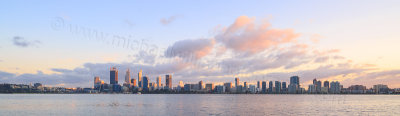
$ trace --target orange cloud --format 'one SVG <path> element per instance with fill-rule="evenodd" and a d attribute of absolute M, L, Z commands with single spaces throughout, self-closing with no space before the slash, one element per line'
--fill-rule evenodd
<path fill-rule="evenodd" d="M 232 49 L 238 52 L 253 54 L 261 52 L 271 47 L 286 43 L 294 42 L 300 34 L 296 33 L 291 29 L 273 29 L 268 22 L 264 22 L 260 25 L 255 24 L 255 18 L 250 18 L 246 16 L 241 16 L 236 19 L 236 21 L 227 28 L 224 32 L 217 35 L 216 40 L 224 44 L 228 48 Z"/>

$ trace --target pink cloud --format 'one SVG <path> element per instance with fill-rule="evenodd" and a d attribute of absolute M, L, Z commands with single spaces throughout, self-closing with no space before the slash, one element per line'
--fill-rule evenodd
<path fill-rule="evenodd" d="M 217 41 L 223 43 L 226 47 L 234 50 L 234 51 L 251 54 L 255 54 L 263 51 L 271 47 L 278 46 L 278 45 L 293 42 L 295 42 L 297 37 L 301 34 L 296 33 L 291 29 L 276 29 L 272 28 L 268 22 L 264 22 L 260 25 L 255 24 L 255 18 L 250 18 L 246 16 L 241 16 L 236 19 L 236 21 L 232 24 L 223 32 L 217 35 L 216 38 Z"/>

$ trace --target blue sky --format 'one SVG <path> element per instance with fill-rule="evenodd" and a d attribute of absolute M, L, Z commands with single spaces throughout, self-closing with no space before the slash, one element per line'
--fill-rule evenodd
<path fill-rule="evenodd" d="M 21 75 L 30 74 L 36 76 L 42 74 L 48 76 L 52 75 L 56 77 L 69 78 L 65 72 L 54 71 L 55 68 L 73 71 L 78 68 L 89 69 L 83 65 L 86 63 L 101 64 L 127 65 L 132 68 L 142 69 L 136 65 L 154 66 L 168 62 L 173 62 L 174 58 L 166 58 L 164 52 L 175 43 L 181 41 L 197 44 L 186 40 L 209 39 L 215 41 L 211 54 L 218 48 L 222 47 L 228 49 L 224 57 L 213 57 L 207 55 L 195 61 L 207 64 L 218 64 L 246 53 L 239 53 L 238 49 L 225 47 L 229 44 L 220 41 L 216 36 L 234 23 L 241 15 L 254 19 L 253 23 L 258 25 L 268 21 L 271 29 L 291 29 L 300 34 L 291 44 L 307 44 L 311 52 L 317 50 L 321 51 L 335 49 L 340 51 L 335 55 L 347 58 L 346 62 L 351 61 L 357 69 L 366 64 L 371 65 L 374 70 L 369 70 L 361 72 L 351 72 L 355 76 L 347 77 L 340 73 L 317 78 L 344 81 L 348 85 L 353 84 L 354 78 L 364 77 L 374 72 L 394 71 L 398 69 L 400 56 L 398 51 L 400 19 L 400 3 L 396 1 L 355 1 L 219 1 L 189 1 L 185 2 L 179 1 L 154 1 L 150 2 L 134 1 L 113 2 L 107 1 L 9 1 L 0 4 L 0 65 L 0 71 L 16 75 L 12 77 L 0 76 L 4 82 L 15 82 L 30 83 L 20 79 Z M 311 63 L 300 65 L 296 68 L 288 69 L 280 67 L 258 71 L 238 71 L 233 74 L 219 73 L 212 76 L 193 75 L 184 73 L 193 68 L 172 71 L 167 73 L 175 73 L 176 78 L 175 83 L 179 80 L 194 82 L 201 80 L 216 82 L 232 80 L 235 75 L 243 76 L 244 80 L 253 81 L 260 79 L 285 81 L 286 77 L 272 77 L 267 74 L 284 73 L 294 74 L 306 70 L 312 70 L 342 61 L 330 60 L 322 64 Z M 144 62 L 144 56 L 137 56 L 140 50 L 123 48 L 119 45 L 112 44 L 85 36 L 82 32 L 76 33 L 70 31 L 68 25 L 71 25 L 123 37 L 128 37 L 132 40 L 141 41 L 156 48 L 157 56 L 152 63 Z M 68 81 L 53 82 L 51 85 L 58 85 L 73 86 L 77 85 L 92 86 L 86 83 L 68 83 Z M 102 75 L 98 72 L 89 70 L 90 76 L 80 75 L 78 79 L 92 80 L 92 75 Z M 57 19 L 61 19 L 65 25 L 60 29 L 54 29 Z M 30 43 L 26 46 L 15 45 L 16 37 L 22 38 L 21 42 Z M 249 59 L 269 55 L 260 52 L 260 54 L 245 57 Z M 395 78 L 397 74 L 385 76 L 386 80 L 380 82 L 385 83 L 391 78 Z M 274 46 L 275 47 L 283 47 L 291 46 L 285 44 Z M 363 82 L 359 84 L 371 85 L 371 82 Z M 154 77 L 161 74 L 147 73 Z M 161 20 L 166 20 L 169 24 L 163 24 Z M 318 42 L 314 42 L 310 39 L 318 39 Z M 306 77 L 304 85 L 309 81 Z M 191 77 L 185 79 L 184 75 Z M 101 79 L 107 80 L 108 76 Z M 45 78 L 42 83 L 47 83 Z M 278 54 L 282 51 L 274 51 Z M 398 83 L 395 87 L 400 87 Z M 355 67 L 346 67 L 352 69 Z"/>

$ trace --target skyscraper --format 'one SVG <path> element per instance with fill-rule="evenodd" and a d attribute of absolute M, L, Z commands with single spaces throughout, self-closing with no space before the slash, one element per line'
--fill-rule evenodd
<path fill-rule="evenodd" d="M 248 86 L 247 82 L 244 82 L 244 90 L 248 91 L 247 90 Z"/>
<path fill-rule="evenodd" d="M 167 89 L 170 89 L 168 90 L 172 89 L 172 75 L 165 75 L 166 77 L 166 85 Z"/>
<path fill-rule="evenodd" d="M 273 81 L 269 81 L 269 90 L 268 88 L 269 93 L 273 93 L 274 89 L 273 88 Z"/>
<path fill-rule="evenodd" d="M 231 82 L 227 82 L 229 83 L 224 83 L 226 93 L 227 92 L 231 92 L 232 84 Z"/>
<path fill-rule="evenodd" d="M 315 77 L 313 80 L 313 85 L 316 85 L 317 81 L 317 79 Z"/>
<path fill-rule="evenodd" d="M 97 77 L 94 77 L 94 88 L 97 89 L 100 87 L 101 83 L 100 77 L 99 76 L 95 76 Z"/>
<path fill-rule="evenodd" d="M 281 82 L 279 81 L 275 81 L 275 93 L 279 94 L 281 91 Z"/>
<path fill-rule="evenodd" d="M 199 81 L 198 86 L 199 84 L 199 90 L 202 90 L 203 88 L 203 81 Z"/>
<path fill-rule="evenodd" d="M 300 85 L 299 77 L 297 76 L 294 76 L 290 77 L 290 84 Z"/>
<path fill-rule="evenodd" d="M 238 87 L 240 83 L 239 80 L 238 76 L 236 79 L 235 77 L 235 87 Z"/>
<path fill-rule="evenodd" d="M 138 83 L 139 88 L 143 87 L 142 86 L 142 70 L 140 70 L 138 74 L 138 81 L 137 79 Z"/>
<path fill-rule="evenodd" d="M 321 93 L 322 83 L 319 79 L 316 83 L 316 91 L 317 93 Z"/>
<path fill-rule="evenodd" d="M 118 84 L 118 72 L 117 68 L 113 67 L 111 68 L 110 69 L 110 84 Z"/>
<path fill-rule="evenodd" d="M 131 84 L 132 82 L 133 87 L 137 87 L 136 81 L 137 83 L 136 79 L 132 78 L 134 79 L 131 79 Z"/>
<path fill-rule="evenodd" d="M 156 79 L 158 89 L 161 89 L 162 87 L 161 83 L 162 79 L 161 81 L 161 76 L 158 76 L 157 81 Z"/>
<path fill-rule="evenodd" d="M 267 92 L 267 89 L 266 84 L 267 86 L 266 81 L 262 81 L 262 92 L 265 93 Z"/>
<path fill-rule="evenodd" d="M 294 76 L 290 77 L 289 92 L 290 93 L 292 94 L 299 93 L 300 89 L 300 84 L 299 77 L 297 76 Z"/>
<path fill-rule="evenodd" d="M 324 87 L 327 87 L 329 90 L 329 81 L 324 81 Z"/>
<path fill-rule="evenodd" d="M 130 77 L 131 79 L 130 75 L 130 71 L 129 68 L 126 72 L 125 79 L 125 83 L 127 84 L 131 84 L 131 82 Z"/>
<path fill-rule="evenodd" d="M 260 81 L 257 81 L 257 88 L 261 88 L 261 84 Z"/>
<path fill-rule="evenodd" d="M 214 89 L 214 84 L 213 83 L 210 83 L 206 84 L 206 90 L 209 91 L 213 91 Z"/>
<path fill-rule="evenodd" d="M 287 88 L 286 82 L 282 82 L 282 88 L 281 93 L 287 93 L 288 89 Z"/>
<path fill-rule="evenodd" d="M 143 78 L 142 82 L 143 86 L 142 84 L 143 91 L 148 91 L 149 89 L 149 81 L 150 81 L 148 77 L 147 76 L 143 76 L 142 80 Z"/>

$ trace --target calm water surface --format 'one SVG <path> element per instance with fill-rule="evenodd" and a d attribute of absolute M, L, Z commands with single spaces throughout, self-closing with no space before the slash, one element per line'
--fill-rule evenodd
<path fill-rule="evenodd" d="M 196 94 L 161 94 L 155 95 L 115 94 L 0 94 L 0 115 L 4 116 L 17 115 L 84 115 L 153 115 L 157 116 L 164 115 L 180 115 L 184 116 L 193 115 L 261 115 L 354 115 L 400 115 L 400 95 L 248 95 Z"/>

